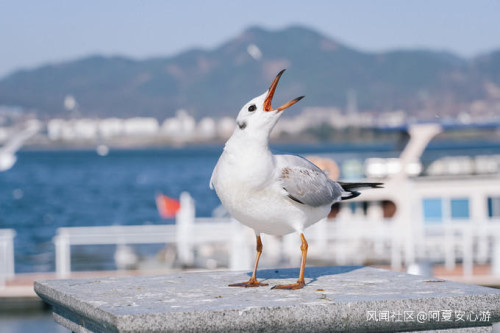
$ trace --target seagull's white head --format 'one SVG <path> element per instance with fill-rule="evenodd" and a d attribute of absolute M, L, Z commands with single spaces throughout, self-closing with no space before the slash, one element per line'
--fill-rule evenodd
<path fill-rule="evenodd" d="M 284 69 L 277 74 L 277 75 L 266 92 L 250 101 L 243 106 L 238 115 L 236 121 L 237 127 L 235 131 L 242 134 L 247 134 L 251 136 L 268 137 L 272 129 L 275 125 L 281 115 L 281 111 L 293 105 L 302 99 L 304 96 L 299 97 L 294 99 L 275 109 L 271 105 L 274 94 L 280 78 L 285 70 Z"/>

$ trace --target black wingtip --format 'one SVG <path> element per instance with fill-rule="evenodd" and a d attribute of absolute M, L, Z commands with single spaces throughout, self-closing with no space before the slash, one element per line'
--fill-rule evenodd
<path fill-rule="evenodd" d="M 352 191 L 349 196 L 343 197 L 341 199 L 342 201 L 352 199 L 358 197 L 361 193 L 357 191 Z"/>
<path fill-rule="evenodd" d="M 373 182 L 374 183 L 369 182 L 349 183 L 342 182 L 338 182 L 342 187 L 345 191 L 356 190 L 366 188 L 383 188 L 384 183 L 378 182 L 377 183 Z"/>

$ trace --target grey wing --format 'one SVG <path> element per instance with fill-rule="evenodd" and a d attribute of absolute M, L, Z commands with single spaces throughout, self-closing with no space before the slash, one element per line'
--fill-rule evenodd
<path fill-rule="evenodd" d="M 301 157 L 292 155 L 275 155 L 277 166 L 280 173 L 279 176 L 283 189 L 287 192 L 289 198 L 297 202 L 307 205 L 315 207 L 331 204 L 340 200 L 344 191 L 340 185 L 329 179 L 325 173 L 312 163 Z"/>

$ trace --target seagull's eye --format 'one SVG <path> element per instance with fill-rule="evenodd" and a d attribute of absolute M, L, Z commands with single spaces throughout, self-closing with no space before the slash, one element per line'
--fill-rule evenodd
<path fill-rule="evenodd" d="M 255 111 L 257 108 L 255 104 L 253 104 L 248 107 L 248 111 L 251 112 Z"/>

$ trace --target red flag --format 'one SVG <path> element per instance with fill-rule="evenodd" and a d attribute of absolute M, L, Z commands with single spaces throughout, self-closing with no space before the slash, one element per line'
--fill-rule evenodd
<path fill-rule="evenodd" d="M 175 217 L 177 213 L 180 208 L 180 203 L 179 201 L 172 198 L 170 198 L 160 193 L 156 195 L 156 203 L 159 214 L 162 218 L 171 218 Z"/>

